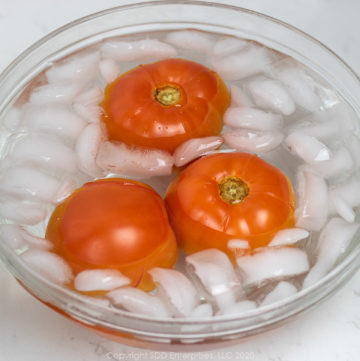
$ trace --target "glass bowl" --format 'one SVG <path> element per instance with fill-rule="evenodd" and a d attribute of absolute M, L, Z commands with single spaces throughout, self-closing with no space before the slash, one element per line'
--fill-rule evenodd
<path fill-rule="evenodd" d="M 164 31 L 180 29 L 192 29 L 250 39 L 292 57 L 326 80 L 348 103 L 360 119 L 360 81 L 356 74 L 334 53 L 312 37 L 280 21 L 258 13 L 237 7 L 223 5 L 212 2 L 174 0 L 137 3 L 106 10 L 73 22 L 53 32 L 22 53 L 2 74 L 0 80 L 0 109 L 1 119 L 28 83 L 53 62 L 99 41 L 116 36 L 144 33 L 151 31 Z M 357 238 L 338 264 L 328 274 L 315 284 L 282 301 L 253 310 L 247 311 L 239 316 L 223 316 L 205 319 L 158 319 L 130 314 L 121 310 L 100 305 L 71 291 L 50 282 L 36 273 L 22 262 L 19 257 L 2 242 L 0 242 L 0 257 L 5 266 L 25 289 L 42 302 L 63 315 L 104 336 L 117 341 L 147 347 L 149 343 L 163 344 L 167 347 L 192 344 L 204 344 L 217 346 L 226 341 L 242 339 L 271 329 L 318 305 L 340 289 L 351 277 L 360 266 L 360 239 Z"/>

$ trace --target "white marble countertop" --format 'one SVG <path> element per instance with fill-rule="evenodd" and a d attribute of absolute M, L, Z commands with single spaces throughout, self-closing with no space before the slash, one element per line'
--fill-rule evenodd
<path fill-rule="evenodd" d="M 257 361 L 317 361 L 321 360 L 334 361 L 353 361 L 360 359 L 360 272 L 340 291 L 332 298 L 313 311 L 278 329 L 233 346 L 200 354 L 155 353 L 154 350 L 141 350 L 105 340 L 63 318 L 47 308 L 27 294 L 1 266 L 0 268 L 0 360 L 13 361 L 41 361 L 45 360 L 60 361 L 150 360 L 237 360 L 246 359 L 243 352 L 247 352 L 251 359 Z M 286 0 L 223 0 L 218 2 L 236 5 L 262 12 L 288 22 L 311 34 L 337 53 L 360 75 L 360 24 L 359 20 L 360 4 L 357 0 L 306 0 L 290 2 Z M 0 0 L 0 71 L 27 47 L 40 38 L 56 28 L 82 16 L 107 8 L 133 2 L 129 0 L 64 0 L 60 1 L 38 0 Z"/>

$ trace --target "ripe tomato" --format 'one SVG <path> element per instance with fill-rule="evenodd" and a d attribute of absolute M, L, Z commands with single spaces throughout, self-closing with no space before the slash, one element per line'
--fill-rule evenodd
<path fill-rule="evenodd" d="M 174 179 L 168 188 L 165 200 L 170 220 L 180 245 L 186 253 L 196 252 L 207 248 L 217 248 L 231 255 L 227 248 L 228 239 L 246 239 L 252 249 L 268 244 L 275 233 L 282 228 L 292 227 L 294 223 L 295 197 L 290 181 L 280 170 L 267 163 L 255 155 L 237 152 L 217 154 L 206 156 L 194 162 Z"/>
<path fill-rule="evenodd" d="M 103 103 L 104 113 L 103 119 L 107 128 L 109 139 L 123 142 L 127 144 L 160 149 L 172 152 L 181 144 L 190 138 L 210 136 L 219 134 L 222 128 L 222 117 L 230 102 L 229 92 L 223 82 L 216 73 L 200 64 L 186 60 L 177 58 L 175 59 L 168 59 L 145 65 L 141 65 L 123 75 L 107 86 Z"/>
<path fill-rule="evenodd" d="M 177 253 L 177 247 L 175 238 L 169 223 L 163 200 L 150 186 L 127 179 L 113 178 L 105 180 L 99 180 L 85 184 L 58 206 L 53 213 L 47 227 L 46 238 L 53 242 L 55 252 L 62 256 L 71 266 L 75 274 L 85 269 L 104 268 L 117 269 L 132 280 L 132 285 L 136 285 L 146 290 L 150 289 L 153 285 L 147 270 L 153 267 L 173 267 L 176 261 Z"/>

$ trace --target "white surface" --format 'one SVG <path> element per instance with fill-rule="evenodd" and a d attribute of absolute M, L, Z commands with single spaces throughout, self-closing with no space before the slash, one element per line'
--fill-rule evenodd
<path fill-rule="evenodd" d="M 360 351 L 360 272 L 335 296 L 318 308 L 281 328 L 237 345 L 213 351 L 205 351 L 200 354 L 157 353 L 153 350 L 140 350 L 105 340 L 80 327 L 51 311 L 27 294 L 4 270 L 0 267 L 0 361 L 41 361 L 46 360 L 61 361 L 148 360 L 243 360 L 248 359 L 258 361 L 354 361 L 359 359 Z M 265 13 L 286 21 L 311 34 L 336 52 L 360 74 L 360 24 L 359 20 L 360 2 L 356 0 L 306 0 L 290 2 L 286 0 L 219 0 L 219 2 L 242 6 Z M 58 27 L 77 18 L 105 8 L 132 2 L 131 1 L 67 0 L 58 1 L 40 0 L 0 0 L 0 71 L 27 47 L 44 35 Z"/>

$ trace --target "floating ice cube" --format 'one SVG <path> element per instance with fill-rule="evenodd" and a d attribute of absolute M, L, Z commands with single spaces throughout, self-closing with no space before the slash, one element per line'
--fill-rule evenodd
<path fill-rule="evenodd" d="M 223 120 L 225 124 L 234 127 L 241 127 L 246 128 L 251 130 L 268 131 L 274 130 L 280 128 L 282 125 L 282 118 L 279 114 L 268 113 L 259 109 L 254 108 L 250 107 L 231 107 L 226 110 Z"/>
<path fill-rule="evenodd" d="M 17 138 L 13 143 L 10 151 L 7 156 L 13 160 L 29 162 L 37 165 L 42 166 L 63 172 L 63 171 L 73 173 L 77 171 L 77 167 L 75 154 L 73 150 L 58 140 L 58 139 L 43 135 L 35 134 L 29 134 Z"/>
<path fill-rule="evenodd" d="M 214 40 L 211 35 L 194 30 L 181 30 L 168 33 L 165 39 L 165 41 L 177 47 L 189 50 L 205 53 L 210 53 L 214 45 Z"/>
<path fill-rule="evenodd" d="M 87 124 L 85 120 L 75 114 L 75 113 L 65 106 L 58 104 L 45 104 L 47 105 L 37 106 L 30 105 L 23 108 L 23 126 L 28 130 L 32 132 L 47 132 L 58 135 L 67 139 L 75 140 L 80 134 L 83 129 Z"/>
<path fill-rule="evenodd" d="M 199 303 L 200 299 L 197 290 L 185 275 L 178 271 L 170 269 L 158 268 L 154 268 L 148 271 L 157 286 L 158 292 L 158 296 L 163 299 L 165 303 L 169 304 L 169 308 L 176 317 L 184 317 L 189 316 Z"/>
<path fill-rule="evenodd" d="M 254 100 L 257 105 L 265 109 L 271 110 L 275 112 L 280 113 L 287 116 L 292 114 L 295 110 L 295 105 L 293 100 L 284 86 L 279 81 L 272 79 L 264 77 L 257 77 L 249 82 L 247 85 Z"/>
<path fill-rule="evenodd" d="M 46 218 L 47 214 L 47 210 L 44 204 L 37 203 L 31 202 L 27 200 L 21 199 L 17 199 L 5 198 L 0 201 L 0 217 L 4 218 L 17 223 L 22 224 L 30 225 L 34 225 L 42 221 Z"/>
<path fill-rule="evenodd" d="M 351 134 L 343 140 L 352 157 L 354 165 L 354 170 L 356 170 L 360 168 L 360 141 L 358 137 L 352 134 Z"/>
<path fill-rule="evenodd" d="M 93 87 L 78 96 L 74 99 L 73 108 L 77 114 L 91 123 L 100 123 L 101 117 L 103 111 L 99 104 L 104 98 L 104 92 L 99 88 Z"/>
<path fill-rule="evenodd" d="M 143 178 L 162 175 L 167 175 L 171 174 L 173 163 L 174 161 L 172 156 L 166 151 L 151 149 L 130 147 L 120 142 L 112 142 L 106 141 L 101 144 L 96 161 L 98 166 L 105 171 Z"/>
<path fill-rule="evenodd" d="M 208 249 L 190 255 L 186 257 L 186 265 L 189 272 L 196 281 L 200 283 L 208 295 L 210 295 L 210 299 L 216 303 L 220 310 L 224 310 L 236 301 L 238 289 L 240 285 L 240 281 L 237 277 L 234 269 L 226 254 L 216 249 Z"/>
<path fill-rule="evenodd" d="M 246 312 L 247 311 L 256 309 L 257 306 L 255 302 L 247 300 L 241 300 L 243 301 L 239 301 L 231 305 L 222 312 L 221 314 L 226 315 L 239 315 Z"/>
<path fill-rule="evenodd" d="M 234 53 L 239 51 L 252 44 L 246 40 L 229 37 L 230 38 L 222 38 L 216 41 L 216 42 L 212 50 L 212 55 L 216 57 L 223 56 L 227 56 Z"/>
<path fill-rule="evenodd" d="M 130 284 L 130 280 L 119 271 L 112 269 L 93 269 L 89 270 L 85 270 L 77 274 L 74 280 L 74 286 L 76 290 L 83 291 L 97 291 L 104 290 L 109 291 Z"/>
<path fill-rule="evenodd" d="M 239 80 L 266 70 L 266 66 L 271 63 L 271 59 L 266 48 L 255 45 L 253 44 L 238 52 L 224 57 L 220 56 L 213 57 L 211 61 L 213 67 L 218 74 L 225 80 Z"/>
<path fill-rule="evenodd" d="M 87 175 L 91 177 L 97 178 L 103 176 L 103 172 L 96 163 L 96 157 L 99 151 L 100 145 L 104 141 L 105 137 L 103 129 L 101 124 L 94 124 L 90 124 L 83 130 L 76 143 L 76 151 L 78 166 L 81 171 Z"/>
<path fill-rule="evenodd" d="M 267 152 L 274 149 L 280 145 L 284 137 L 282 133 L 278 131 L 261 132 L 243 129 L 239 129 L 223 133 L 223 138 L 226 145 L 230 148 L 235 149 L 240 151 L 244 151 L 252 153 L 262 153 Z"/>
<path fill-rule="evenodd" d="M 231 85 L 230 88 L 231 101 L 231 105 L 237 107 L 253 107 L 253 105 L 254 105 L 249 96 L 243 89 L 235 85 Z"/>
<path fill-rule="evenodd" d="M 19 125 L 21 121 L 21 111 L 17 108 L 14 107 L 10 109 L 6 114 L 2 124 L 4 125 L 7 130 L 11 132 L 15 132 Z"/>
<path fill-rule="evenodd" d="M 278 72 L 276 75 L 279 80 L 286 86 L 291 96 L 294 100 L 296 104 L 311 112 L 312 112 L 320 108 L 321 102 L 320 98 L 315 90 L 315 83 L 313 79 L 301 69 L 292 67 L 286 67 Z"/>
<path fill-rule="evenodd" d="M 173 155 L 175 167 L 176 166 L 180 167 L 201 156 L 218 148 L 224 143 L 222 137 L 212 136 L 213 137 L 194 138 L 190 139 L 179 146 L 175 151 Z"/>
<path fill-rule="evenodd" d="M 325 223 L 328 215 L 328 195 L 327 184 L 323 178 L 304 168 L 300 168 L 297 174 L 297 183 L 298 195 L 297 199 L 298 205 L 295 211 L 296 227 L 303 228 L 307 230 L 320 230 Z"/>
<path fill-rule="evenodd" d="M 301 131 L 301 132 L 314 137 L 326 143 L 330 141 L 336 141 L 340 140 L 345 136 L 352 133 L 354 130 L 354 123 L 353 116 L 349 107 L 341 103 L 340 103 L 328 109 L 314 112 L 313 113 L 298 121 L 293 128 L 293 131 Z"/>
<path fill-rule="evenodd" d="M 29 99 L 30 103 L 42 106 L 44 106 L 50 103 L 68 104 L 70 105 L 75 97 L 81 92 L 84 87 L 82 83 L 71 82 L 69 83 L 63 83 L 47 84 L 34 89 L 31 93 Z"/>
<path fill-rule="evenodd" d="M 133 42 L 117 41 L 109 41 L 102 44 L 100 49 L 103 57 L 106 58 L 110 58 L 117 61 L 129 61 L 142 60 L 150 58 L 165 58 L 172 57 L 176 56 L 176 51 L 173 47 L 158 40 L 154 39 L 143 39 L 145 40 L 131 41 Z"/>
<path fill-rule="evenodd" d="M 291 247 L 266 247 L 266 248 L 257 248 L 252 255 L 244 255 L 236 258 L 237 265 L 240 268 L 244 275 L 245 284 L 259 284 L 266 280 L 272 279 L 276 279 L 290 276 L 294 276 L 302 274 L 308 271 L 309 265 L 306 253 L 302 250 Z"/>
<path fill-rule="evenodd" d="M 99 65 L 99 69 L 100 73 L 106 84 L 108 84 L 112 82 L 119 77 L 120 73 L 120 70 L 118 64 L 112 59 L 104 59 L 100 61 Z"/>
<path fill-rule="evenodd" d="M 73 107 L 76 113 L 80 116 L 85 119 L 89 122 L 96 123 L 100 122 L 102 113 L 103 111 L 99 104 L 103 99 L 104 97 L 103 91 L 99 88 L 93 87 L 78 96 L 74 99 Z"/>
<path fill-rule="evenodd" d="M 359 224 L 353 223 L 349 223 L 340 218 L 334 217 L 328 222 L 320 234 L 317 249 L 317 261 L 304 280 L 303 288 L 306 288 L 317 282 L 329 272 L 335 264 L 338 259 L 345 253 L 352 239 L 359 228 Z"/>
<path fill-rule="evenodd" d="M 0 177 L 0 190 L 6 194 L 21 196 L 27 198 L 31 197 L 35 199 L 53 203 L 58 201 L 70 193 L 71 193 L 75 186 L 71 181 L 71 178 L 66 178 L 61 181 L 34 168 L 27 166 L 16 166 L 3 171 Z"/>
<path fill-rule="evenodd" d="M 114 306 L 121 308 L 133 313 L 153 317 L 172 317 L 169 311 L 166 307 L 162 300 L 157 297 L 147 293 L 139 289 L 132 287 L 123 287 L 116 290 L 111 291 L 105 295 L 111 300 L 111 301 Z"/>
<path fill-rule="evenodd" d="M 72 57 L 60 63 L 56 64 L 49 69 L 46 73 L 47 78 L 49 83 L 68 82 L 76 82 L 78 81 L 86 83 L 87 82 L 96 76 L 98 64 L 100 59 L 100 52 L 95 52 L 85 55 Z"/>
<path fill-rule="evenodd" d="M 192 319 L 209 318 L 213 316 L 213 310 L 212 306 L 208 303 L 203 303 L 199 305 L 188 315 L 188 319 Z M 189 333 L 190 332 L 192 333 L 197 332 L 204 331 L 210 328 L 208 324 L 200 323 L 198 324 L 194 322 L 193 324 L 189 325 L 185 325 L 181 327 L 181 331 L 185 333 Z M 188 340 L 183 339 L 185 340 L 182 340 L 183 343 L 193 343 Z"/>
<path fill-rule="evenodd" d="M 73 279 L 73 275 L 71 269 L 67 263 L 63 259 L 57 255 L 53 253 L 42 250 L 31 249 L 24 252 L 21 256 L 22 260 L 36 272 L 42 276 L 55 283 L 60 284 L 67 284 Z"/>
<path fill-rule="evenodd" d="M 302 158 L 306 163 L 313 164 L 317 164 L 321 162 L 330 160 L 332 157 L 332 153 L 328 147 L 324 144 L 314 137 L 301 132 L 292 132 L 285 140 L 287 147 L 294 153 L 298 156 Z"/>
<path fill-rule="evenodd" d="M 360 182 L 357 178 L 353 177 L 350 178 L 332 187 L 331 191 L 330 189 L 330 194 L 336 195 L 336 196 L 341 198 L 342 199 L 351 207 L 359 207 L 360 205 Z"/>
<path fill-rule="evenodd" d="M 271 241 L 268 245 L 269 246 L 281 246 L 294 244 L 298 242 L 298 241 L 306 238 L 309 236 L 309 232 L 304 229 L 298 228 L 287 228 L 289 229 L 284 229 L 277 232 Z"/>
<path fill-rule="evenodd" d="M 25 243 L 20 231 L 20 227 L 18 225 L 12 224 L 0 224 L 0 241 L 4 242 L 8 246 L 12 249 L 19 249 L 23 247 Z"/>
<path fill-rule="evenodd" d="M 355 213 L 353 209 L 340 195 L 335 192 L 329 192 L 330 211 L 333 207 L 339 215 L 346 221 L 351 223 L 354 222 L 356 214 Z"/>
<path fill-rule="evenodd" d="M 340 146 L 337 150 L 333 152 L 333 156 L 330 160 L 314 163 L 311 165 L 311 169 L 323 177 L 327 179 L 331 178 L 335 178 L 339 176 L 349 175 L 353 168 L 354 163 L 350 153 L 344 146 Z"/>
<path fill-rule="evenodd" d="M 261 306 L 265 306 L 276 302 L 281 301 L 297 293 L 297 289 L 294 285 L 289 282 L 282 281 L 277 284 L 277 285 L 272 291 L 268 293 L 264 299 L 261 304 Z"/>

